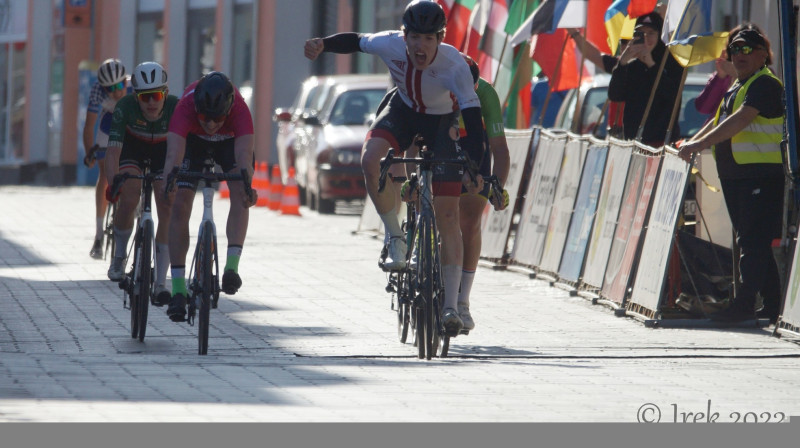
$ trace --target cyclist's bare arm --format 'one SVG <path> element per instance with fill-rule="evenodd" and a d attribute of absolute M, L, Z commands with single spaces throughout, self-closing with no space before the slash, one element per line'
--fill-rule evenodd
<path fill-rule="evenodd" d="M 96 123 L 98 114 L 94 112 L 87 111 L 86 116 L 85 124 L 83 129 L 82 136 L 85 151 L 89 151 L 94 145 L 94 130 Z M 88 166 L 90 167 L 94 166 L 94 159 L 91 157 Z"/>
<path fill-rule="evenodd" d="M 121 152 L 121 147 L 115 145 L 111 146 L 110 144 L 106 151 L 106 158 L 100 163 L 105 163 L 106 173 L 106 177 L 108 185 L 112 184 L 114 180 L 114 177 L 118 174 L 119 170 L 119 163 Z"/>
<path fill-rule="evenodd" d="M 254 154 L 253 150 L 254 144 L 254 135 L 252 134 L 236 136 L 234 142 L 234 147 L 235 159 L 238 167 L 242 169 L 246 169 L 248 174 L 248 178 L 252 180 L 253 170 L 253 161 Z M 251 195 L 245 194 L 243 198 L 245 207 L 252 207 L 257 202 L 257 195 L 253 189 Z"/>
<path fill-rule="evenodd" d="M 168 132 L 167 137 L 167 152 L 165 160 L 164 171 L 165 174 L 173 172 L 174 168 L 177 168 L 184 157 L 186 145 L 186 139 L 177 133 L 172 132 Z M 165 182 L 165 193 L 169 193 L 168 189 L 170 188 L 169 184 Z"/>

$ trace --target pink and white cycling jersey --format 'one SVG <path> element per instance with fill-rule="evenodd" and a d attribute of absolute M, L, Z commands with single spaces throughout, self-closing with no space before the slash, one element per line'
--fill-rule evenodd
<path fill-rule="evenodd" d="M 379 56 L 387 66 L 394 81 L 403 102 L 417 112 L 438 115 L 450 113 L 457 109 L 454 98 L 459 109 L 480 106 L 480 101 L 475 91 L 469 67 L 457 49 L 447 44 L 440 44 L 433 61 L 425 70 L 420 71 L 415 69 L 408 55 L 402 31 L 385 31 L 378 33 L 364 35 L 358 43 L 363 52 Z"/>
<path fill-rule="evenodd" d="M 212 135 L 207 135 L 199 123 L 194 103 L 194 91 L 198 81 L 195 81 L 186 88 L 177 105 L 169 124 L 169 132 L 177 134 L 184 138 L 191 133 L 202 139 L 210 141 L 219 141 L 255 133 L 251 114 L 249 109 L 238 89 L 234 88 L 234 101 L 228 116 L 220 130 Z"/>

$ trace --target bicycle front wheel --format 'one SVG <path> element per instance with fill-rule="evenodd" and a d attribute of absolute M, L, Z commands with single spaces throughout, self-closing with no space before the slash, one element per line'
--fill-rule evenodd
<path fill-rule="evenodd" d="M 153 258 L 154 236 L 153 221 L 148 221 L 144 223 L 141 241 L 139 262 L 136 264 L 138 272 L 135 277 L 137 283 L 134 288 L 137 293 L 137 305 L 138 337 L 139 341 L 143 342 L 145 337 L 150 302 L 152 293 L 153 273 Z"/>
<path fill-rule="evenodd" d="M 211 303 L 215 290 L 215 280 L 212 269 L 214 261 L 214 250 L 215 252 L 213 229 L 211 223 L 207 223 L 202 227 L 201 246 L 200 253 L 197 258 L 196 275 L 201 282 L 201 290 L 199 308 L 198 343 L 198 353 L 201 355 L 206 355 L 208 350 L 209 324 Z"/>
<path fill-rule="evenodd" d="M 424 328 L 424 332 L 417 335 L 422 337 L 419 341 L 424 347 L 425 358 L 429 360 L 433 357 L 437 349 L 439 333 L 436 327 L 436 308 L 434 303 L 437 283 L 435 278 L 436 246 L 435 228 L 432 216 L 421 216 L 417 227 L 418 231 L 417 246 L 417 277 L 418 291 L 422 300 L 422 322 L 418 322 L 418 328 Z M 423 352 L 422 346 L 419 351 Z"/>
<path fill-rule="evenodd" d="M 116 243 L 114 238 L 113 229 L 113 224 L 116 204 L 110 202 L 107 207 L 104 227 L 103 231 L 105 239 L 105 248 L 103 256 L 103 260 L 108 259 L 109 253 L 110 253 L 112 257 L 115 252 Z"/>

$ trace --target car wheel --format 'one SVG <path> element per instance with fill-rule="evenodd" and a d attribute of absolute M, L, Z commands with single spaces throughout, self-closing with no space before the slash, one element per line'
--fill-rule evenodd
<path fill-rule="evenodd" d="M 321 214 L 335 214 L 335 201 L 330 199 L 318 198 L 318 212 Z"/>
<path fill-rule="evenodd" d="M 302 187 L 298 187 L 298 192 L 300 201 L 300 205 L 304 206 L 308 205 L 308 202 L 306 188 Z"/>

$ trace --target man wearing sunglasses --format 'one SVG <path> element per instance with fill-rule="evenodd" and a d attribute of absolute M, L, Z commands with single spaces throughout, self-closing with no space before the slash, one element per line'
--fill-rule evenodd
<path fill-rule="evenodd" d="M 146 160 L 150 162 L 150 171 L 157 174 L 163 171 L 167 148 L 166 139 L 170 120 L 178 102 L 177 96 L 168 94 L 167 75 L 162 66 L 155 62 L 143 62 L 134 69 L 131 80 L 135 94 L 126 96 L 119 100 L 114 111 L 106 158 L 107 200 L 118 203 L 114 223 L 114 235 L 116 246 L 108 273 L 109 280 L 120 281 L 124 276 L 126 253 L 134 222 L 134 213 L 139 201 L 142 180 L 130 179 L 123 184 L 117 197 L 110 197 L 110 186 L 116 173 L 141 174 Z M 165 287 L 166 274 L 169 263 L 168 234 L 170 214 L 169 206 L 162 194 L 155 194 L 155 201 L 158 218 L 156 237 L 156 305 L 162 306 L 169 301 L 170 294 Z M 163 191 L 163 180 L 156 180 L 153 191 Z"/>
<path fill-rule="evenodd" d="M 688 142 L 681 146 L 679 155 L 689 162 L 694 154 L 711 147 L 715 159 L 724 197 L 734 231 L 735 241 L 740 250 L 739 265 L 740 283 L 730 307 L 710 317 L 714 320 L 731 322 L 755 319 L 756 295 L 762 296 L 764 305 L 762 315 L 774 323 L 780 313 L 781 287 L 779 271 L 771 249 L 772 240 L 781 236 L 784 188 L 784 171 L 780 146 L 783 136 L 784 111 L 782 82 L 769 70 L 772 57 L 769 40 L 756 29 L 743 29 L 732 39 L 727 51 L 736 72 L 736 79 L 723 98 L 713 119 Z"/>
<path fill-rule="evenodd" d="M 252 177 L 254 162 L 254 129 L 251 113 L 242 96 L 225 74 L 212 71 L 187 87 L 177 106 L 169 127 L 167 138 L 167 157 L 164 171 L 169 174 L 175 166 L 190 171 L 201 171 L 206 157 L 210 154 L 225 173 L 237 173 L 245 167 Z M 190 243 L 189 224 L 197 183 L 180 181 L 174 197 L 169 233 L 172 285 L 172 295 L 167 313 L 172 321 L 181 322 L 185 320 L 187 290 L 185 276 L 185 260 Z M 229 182 L 230 206 L 226 228 L 226 234 L 228 243 L 226 264 L 223 270 L 222 291 L 229 295 L 235 294 L 243 283 L 237 271 L 248 226 L 249 208 L 255 204 L 257 197 L 246 195 L 242 182 Z"/>
<path fill-rule="evenodd" d="M 96 225 L 94 242 L 89 254 L 94 259 L 103 259 L 103 220 L 106 212 L 107 202 L 105 198 L 106 182 L 106 176 L 104 159 L 107 147 L 113 111 L 118 100 L 131 91 L 125 67 L 120 60 L 111 58 L 104 61 L 97 70 L 97 80 L 92 86 L 82 135 L 86 156 L 83 163 L 89 168 L 93 167 L 96 161 L 100 161 L 98 166 L 99 172 L 95 192 Z"/>

